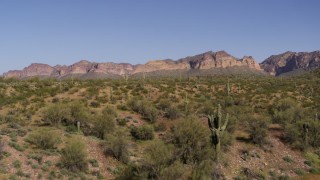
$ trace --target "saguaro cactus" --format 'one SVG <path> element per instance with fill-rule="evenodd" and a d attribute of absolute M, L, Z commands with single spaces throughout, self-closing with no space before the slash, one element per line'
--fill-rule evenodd
<path fill-rule="evenodd" d="M 77 129 L 79 135 L 80 133 L 80 121 L 77 121 Z"/>
<path fill-rule="evenodd" d="M 124 80 L 127 82 L 129 77 L 127 72 L 125 72 L 124 76 Z"/>
<path fill-rule="evenodd" d="M 303 135 L 304 145 L 307 146 L 308 146 L 309 142 L 308 141 L 309 128 L 310 128 L 308 123 L 304 123 L 302 127 L 303 127 Z"/>
<path fill-rule="evenodd" d="M 221 138 L 227 126 L 228 122 L 228 114 L 227 112 L 226 116 L 223 126 L 222 123 L 222 118 L 221 107 L 219 103 L 217 109 L 214 114 L 215 115 L 209 115 L 207 116 L 208 120 L 208 125 L 211 132 L 211 141 L 212 143 L 215 147 L 215 154 L 216 152 L 215 160 L 218 161 L 219 159 L 221 143 Z"/>
<path fill-rule="evenodd" d="M 229 97 L 230 91 L 230 87 L 229 78 L 228 81 L 226 85 L 227 96 L 228 95 Z"/>
<path fill-rule="evenodd" d="M 110 87 L 109 92 L 110 90 L 109 95 L 109 100 L 112 101 L 113 99 L 113 87 Z"/>
<path fill-rule="evenodd" d="M 146 78 L 146 73 L 144 72 L 143 71 L 142 78 L 144 82 Z"/>
<path fill-rule="evenodd" d="M 185 106 L 185 113 L 187 113 L 188 109 L 188 105 L 189 103 L 187 95 L 188 95 L 186 92 L 185 97 L 185 102 L 184 100 Z"/>

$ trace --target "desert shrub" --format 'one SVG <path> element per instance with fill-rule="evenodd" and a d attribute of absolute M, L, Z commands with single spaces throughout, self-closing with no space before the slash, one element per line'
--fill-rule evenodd
<path fill-rule="evenodd" d="M 225 97 L 224 101 L 224 105 L 227 107 L 234 105 L 234 99 L 230 96 L 226 96 L 228 97 Z"/>
<path fill-rule="evenodd" d="M 166 113 L 166 117 L 169 119 L 176 119 L 180 117 L 181 115 L 181 114 L 177 107 L 173 106 L 169 106 L 171 107 L 166 108 L 165 113 Z"/>
<path fill-rule="evenodd" d="M 139 113 L 140 112 L 141 104 L 141 100 L 139 100 L 139 99 L 135 97 L 135 98 L 130 99 L 127 104 L 130 109 L 134 111 Z"/>
<path fill-rule="evenodd" d="M 60 139 L 59 134 L 55 131 L 54 131 L 49 128 L 40 128 L 30 134 L 27 139 L 28 142 L 35 145 L 39 148 L 44 149 L 52 149 L 56 148 L 56 147 L 60 141 Z"/>
<path fill-rule="evenodd" d="M 167 99 L 161 99 L 157 105 L 157 106 L 159 109 L 164 111 L 171 106 L 171 102 Z"/>
<path fill-rule="evenodd" d="M 100 103 L 97 101 L 92 101 L 90 104 L 91 107 L 96 108 L 100 107 Z"/>
<path fill-rule="evenodd" d="M 213 162 L 209 160 L 203 160 L 205 161 L 201 161 L 200 164 L 192 169 L 192 173 L 191 175 L 192 179 L 213 179 L 211 178 L 213 166 Z"/>
<path fill-rule="evenodd" d="M 111 116 L 115 118 L 118 116 L 117 111 L 116 113 L 115 109 L 110 106 L 106 106 L 102 111 L 102 115 L 105 116 Z"/>
<path fill-rule="evenodd" d="M 274 123 L 278 123 L 282 124 L 289 123 L 294 123 L 302 119 L 304 111 L 303 108 L 292 99 L 288 98 L 285 98 L 276 103 L 274 107 L 271 110 L 271 112 L 273 120 Z"/>
<path fill-rule="evenodd" d="M 94 128 L 93 126 L 94 131 L 94 135 L 95 133 L 97 137 L 102 139 L 104 138 L 106 134 L 113 132 L 113 131 L 115 127 L 115 121 L 114 117 L 109 115 L 105 116 L 101 115 L 95 115 L 97 116 L 93 116 L 93 122 Z"/>
<path fill-rule="evenodd" d="M 125 132 L 121 131 L 117 131 L 116 135 L 114 135 L 110 134 L 106 136 L 105 141 L 104 147 L 104 151 L 107 155 L 111 155 L 120 161 L 124 163 L 127 163 L 129 160 L 128 141 Z"/>
<path fill-rule="evenodd" d="M 170 136 L 171 142 L 175 145 L 177 149 L 177 153 L 182 162 L 186 164 L 189 163 L 199 163 L 206 159 L 210 159 L 211 154 L 211 150 L 209 141 L 210 133 L 208 128 L 204 126 L 201 122 L 194 117 L 189 117 L 184 120 L 180 120 L 173 128 Z"/>
<path fill-rule="evenodd" d="M 151 122 L 152 123 L 153 123 L 157 120 L 158 116 L 158 110 L 153 106 L 144 106 L 143 113 L 144 118 L 145 118 Z"/>
<path fill-rule="evenodd" d="M 131 128 L 130 132 L 132 136 L 136 139 L 141 140 L 152 140 L 154 137 L 154 130 L 151 126 L 145 125 L 137 127 L 135 127 L 135 126 Z"/>
<path fill-rule="evenodd" d="M 240 172 L 240 177 L 237 178 L 242 179 L 266 179 L 265 175 L 261 172 L 258 172 L 254 170 L 252 170 L 248 168 L 242 168 Z"/>
<path fill-rule="evenodd" d="M 266 144 L 267 130 L 267 125 L 266 121 L 263 120 L 253 119 L 249 122 L 249 126 L 248 130 L 247 130 L 250 135 L 250 137 L 252 141 L 254 144 L 263 145 L 265 142 Z"/>
<path fill-rule="evenodd" d="M 215 109 L 212 102 L 208 100 L 204 102 L 203 105 L 203 106 L 200 112 L 204 114 L 214 114 L 214 111 Z"/>
<path fill-rule="evenodd" d="M 318 122 L 311 120 L 303 120 L 305 121 L 300 121 L 296 123 L 290 124 L 286 124 L 285 129 L 285 135 L 283 138 L 286 142 L 290 143 L 293 147 L 298 149 L 303 150 L 309 146 L 315 147 L 316 148 L 320 147 L 320 133 L 319 131 L 320 125 Z M 308 133 L 306 134 L 303 127 L 304 124 L 308 125 L 309 127 Z"/>
<path fill-rule="evenodd" d="M 68 107 L 64 104 L 57 103 L 59 104 L 55 104 L 51 105 L 44 110 L 43 115 L 45 122 L 52 124 L 50 125 L 56 125 L 54 126 L 60 125 L 62 121 L 65 121 L 69 119 L 70 117 L 70 111 Z"/>
<path fill-rule="evenodd" d="M 115 120 L 117 116 L 117 114 L 115 110 L 112 107 L 108 106 L 107 107 L 103 109 L 101 114 L 93 116 L 92 118 L 94 134 L 96 134 L 96 136 L 102 139 L 103 139 L 106 134 L 111 133 L 114 131 L 115 125 Z"/>
<path fill-rule="evenodd" d="M 154 127 L 155 131 L 160 132 L 166 131 L 167 129 L 166 125 L 162 122 L 163 123 L 155 124 Z"/>
<path fill-rule="evenodd" d="M 87 169 L 87 165 L 88 165 L 86 149 L 84 148 L 86 148 L 84 143 L 80 137 L 72 137 L 72 138 L 68 140 L 64 149 L 62 150 L 61 155 L 61 166 L 68 169 L 72 171 L 83 171 Z"/>
<path fill-rule="evenodd" d="M 174 163 L 169 166 L 164 168 L 161 172 L 158 179 L 174 180 L 179 179 L 188 179 L 188 178 L 190 175 L 190 168 L 187 167 L 179 161 L 175 161 Z"/>
<path fill-rule="evenodd" d="M 154 106 L 154 105 L 149 102 L 148 102 L 144 100 L 140 100 L 136 98 L 134 98 L 128 101 L 128 106 L 134 111 L 141 114 L 143 117 L 153 123 L 154 122 L 157 120 L 158 116 L 158 111 Z"/>
<path fill-rule="evenodd" d="M 159 140 L 155 140 L 148 146 L 145 152 L 145 155 L 143 159 L 143 163 L 144 169 L 148 170 L 148 178 L 152 178 L 151 179 L 155 178 L 159 176 L 163 169 L 169 166 L 173 158 L 173 146 L 169 145 L 166 145 L 163 141 Z"/>
<path fill-rule="evenodd" d="M 88 107 L 87 109 L 84 104 L 80 102 L 73 102 L 69 104 L 68 103 L 68 107 L 70 111 L 70 118 L 71 124 L 75 124 L 76 121 L 78 121 L 82 123 L 86 123 L 88 121 L 89 117 Z"/>
<path fill-rule="evenodd" d="M 0 161 L 3 157 L 4 149 L 4 144 L 0 139 Z"/>
<path fill-rule="evenodd" d="M 117 122 L 119 126 L 125 126 L 127 124 L 128 120 L 129 119 L 123 118 L 119 119 L 117 119 Z"/>

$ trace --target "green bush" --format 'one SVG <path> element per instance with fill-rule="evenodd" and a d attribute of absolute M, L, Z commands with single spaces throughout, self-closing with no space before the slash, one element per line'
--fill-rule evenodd
<path fill-rule="evenodd" d="M 267 131 L 267 125 L 266 121 L 263 120 L 253 119 L 249 122 L 248 134 L 249 132 L 250 136 L 250 137 L 253 143 L 255 144 L 262 145 L 266 143 Z"/>
<path fill-rule="evenodd" d="M 80 137 L 76 137 L 76 136 L 68 140 L 64 149 L 62 150 L 61 155 L 61 164 L 63 167 L 75 172 L 76 171 L 83 171 L 87 169 L 88 162 L 87 159 L 86 147 L 84 143 Z"/>
<path fill-rule="evenodd" d="M 115 125 L 115 118 L 112 116 L 108 115 L 104 116 L 102 115 L 98 115 L 93 117 L 94 132 L 97 136 L 99 138 L 104 139 L 105 135 L 110 133 L 114 131 Z"/>
<path fill-rule="evenodd" d="M 4 144 L 0 139 L 0 161 L 3 157 L 4 149 Z"/>
<path fill-rule="evenodd" d="M 160 173 L 164 170 L 163 169 L 169 166 L 173 158 L 173 146 L 167 145 L 162 141 L 160 140 L 155 140 L 148 146 L 145 152 L 145 155 L 143 159 L 143 165 L 145 169 L 149 169 L 148 176 L 148 177 L 153 179 L 154 178 L 159 177 Z"/>
<path fill-rule="evenodd" d="M 51 105 L 44 110 L 43 115 L 45 122 L 49 123 L 52 125 L 53 125 L 57 126 L 61 124 L 61 122 L 65 121 L 69 119 L 70 119 L 70 111 L 67 105 L 58 103 L 59 104 L 55 104 Z"/>
<path fill-rule="evenodd" d="M 135 138 L 139 140 L 152 140 L 154 137 L 154 130 L 151 126 L 145 125 L 138 127 L 132 127 L 130 131 L 131 135 Z"/>
<path fill-rule="evenodd" d="M 302 119 L 304 111 L 303 108 L 292 99 L 288 98 L 285 98 L 276 103 L 272 110 L 271 111 L 274 124 L 275 123 L 285 124 L 286 123 L 294 123 Z"/>
<path fill-rule="evenodd" d="M 134 111 L 141 114 L 143 117 L 153 123 L 154 122 L 157 120 L 159 114 L 158 110 L 154 107 L 154 105 L 149 102 L 148 102 L 144 100 L 140 100 L 136 98 L 134 98 L 128 101 L 128 106 Z"/>
<path fill-rule="evenodd" d="M 177 161 L 174 162 L 174 163 L 169 166 L 164 168 L 161 172 L 158 179 L 172 180 L 183 179 L 188 179 L 188 178 L 190 175 L 190 169 L 182 164 L 181 162 Z"/>
<path fill-rule="evenodd" d="M 128 141 L 126 137 L 126 134 L 122 131 L 117 131 L 116 135 L 112 135 L 110 134 L 106 136 L 105 141 L 104 150 L 107 155 L 111 155 L 120 161 L 124 163 L 127 163 L 129 160 Z"/>
<path fill-rule="evenodd" d="M 178 109 L 177 107 L 172 106 L 170 107 L 169 107 L 165 110 L 166 116 L 168 119 L 176 119 L 180 117 L 181 115 L 181 114 Z"/>
<path fill-rule="evenodd" d="M 184 164 L 195 163 L 200 163 L 204 160 L 209 159 L 213 153 L 210 146 L 210 140 L 209 142 L 210 134 L 209 129 L 202 124 L 201 121 L 197 120 L 196 117 L 188 117 L 187 119 L 178 121 L 172 129 L 171 136 L 170 138 L 172 143 L 176 146 L 178 153 L 177 151 L 178 156 Z"/>
<path fill-rule="evenodd" d="M 155 131 L 159 132 L 163 132 L 167 130 L 167 129 L 166 125 L 162 122 L 163 123 L 155 124 L 154 127 Z"/>
<path fill-rule="evenodd" d="M 68 103 L 68 108 L 70 112 L 70 124 L 75 124 L 77 120 L 78 121 L 82 123 L 80 124 L 86 123 L 88 121 L 89 117 L 89 113 L 88 109 L 83 103 L 79 102 L 73 102 L 69 104 Z"/>
<path fill-rule="evenodd" d="M 59 134 L 55 131 L 54 131 L 49 128 L 40 128 L 30 134 L 27 139 L 28 142 L 35 145 L 39 148 L 44 149 L 52 149 L 56 148 L 56 147 L 60 141 L 60 139 Z"/>

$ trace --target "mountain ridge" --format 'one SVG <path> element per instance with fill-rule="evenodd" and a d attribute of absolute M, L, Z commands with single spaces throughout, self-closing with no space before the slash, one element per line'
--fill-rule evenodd
<path fill-rule="evenodd" d="M 262 71 L 258 63 L 250 56 L 245 56 L 241 59 L 236 58 L 224 51 L 220 51 L 216 52 L 209 51 L 207 52 L 192 56 L 187 56 L 187 57 L 176 60 L 167 59 L 163 60 L 153 60 L 149 61 L 144 64 L 138 64 L 134 65 L 127 63 L 117 63 L 109 62 L 99 63 L 91 62 L 87 60 L 81 60 L 69 66 L 63 65 L 50 66 L 46 64 L 38 63 L 33 63 L 29 66 L 21 70 L 17 70 L 9 71 L 3 74 L 3 77 L 8 78 L 26 78 L 38 76 L 60 78 L 70 75 L 80 74 L 84 75 L 88 73 L 99 73 L 109 75 L 107 74 L 118 76 L 139 74 L 140 73 L 150 73 L 160 71 L 193 70 L 191 69 L 200 70 L 205 70 L 218 68 L 237 67 L 245 67 L 259 71 Z"/>
<path fill-rule="evenodd" d="M 161 60 L 151 60 L 143 64 L 139 64 L 104 62 L 98 63 L 85 60 L 81 60 L 71 65 L 60 65 L 52 66 L 40 63 L 33 63 L 21 70 L 12 70 L 3 74 L 3 78 L 18 78 L 41 77 L 62 78 L 75 75 L 94 77 L 92 74 L 99 74 L 99 77 L 111 77 L 127 75 L 134 75 L 144 73 L 166 74 L 165 72 L 183 71 L 198 70 L 214 73 L 219 70 L 229 68 L 244 69 L 241 71 L 254 71 L 257 73 L 263 73 L 275 76 L 301 70 L 307 71 L 315 69 L 320 67 L 320 51 L 306 52 L 293 52 L 289 51 L 276 55 L 272 55 L 259 64 L 252 56 L 245 56 L 242 58 L 237 58 L 224 51 L 216 51 L 218 52 L 208 51 L 203 53 L 178 59 L 178 60 L 167 59 Z M 233 73 L 232 70 L 228 70 L 228 73 Z M 165 73 L 158 73 L 163 71 Z"/>

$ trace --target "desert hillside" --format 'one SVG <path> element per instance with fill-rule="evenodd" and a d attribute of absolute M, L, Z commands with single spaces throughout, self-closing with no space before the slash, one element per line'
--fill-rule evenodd
<path fill-rule="evenodd" d="M 319 115 L 320 107 L 319 70 L 301 76 L 277 78 L 270 76 L 228 75 L 200 76 L 154 77 L 146 75 L 139 77 L 127 77 L 115 79 L 93 80 L 82 80 L 75 78 L 69 78 L 62 80 L 33 78 L 25 80 L 7 79 L 0 79 L 0 179 L 292 179 L 318 179 L 320 170 L 319 136 L 320 120 Z"/>

